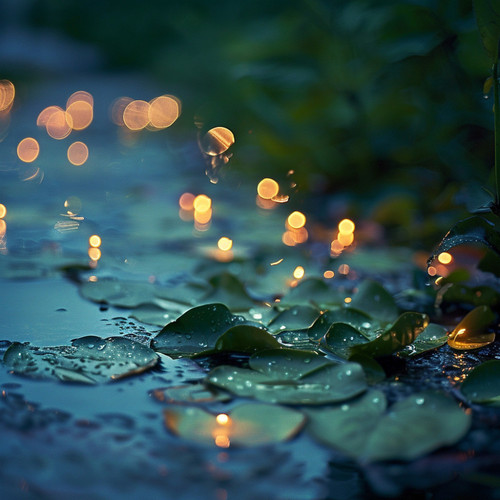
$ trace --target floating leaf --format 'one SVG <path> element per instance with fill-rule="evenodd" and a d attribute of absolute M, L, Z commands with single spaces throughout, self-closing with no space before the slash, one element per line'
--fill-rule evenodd
<path fill-rule="evenodd" d="M 190 309 L 175 321 L 166 325 L 152 341 L 151 346 L 154 350 L 176 357 L 181 356 L 191 356 L 214 347 L 219 336 L 233 326 L 247 322 L 244 318 L 233 315 L 224 304 L 207 304 Z"/>
<path fill-rule="evenodd" d="M 494 63 L 498 61 L 498 54 L 500 39 L 500 8 L 494 0 L 473 0 L 473 2 L 477 23 L 483 44 L 486 50 Z"/>
<path fill-rule="evenodd" d="M 295 287 L 290 289 L 282 298 L 280 304 L 282 306 L 290 306 L 308 304 L 318 307 L 329 305 L 338 305 L 343 303 L 343 299 L 337 291 L 330 288 L 321 278 L 308 278 L 299 282 L 299 284 Z"/>
<path fill-rule="evenodd" d="M 461 387 L 461 391 L 468 400 L 475 403 L 481 403 L 492 404 L 496 406 L 500 406 L 500 360 L 489 360 L 474 368 L 468 375 Z"/>
<path fill-rule="evenodd" d="M 111 280 L 104 279 L 94 282 L 85 282 L 80 287 L 80 292 L 85 299 L 100 303 L 106 303 L 115 306 L 128 308 L 135 307 L 141 304 L 154 302 L 155 296 L 155 285 L 147 283 Z"/>
<path fill-rule="evenodd" d="M 399 351 L 398 355 L 404 357 L 411 357 L 433 349 L 435 349 L 445 344 L 448 339 L 446 328 L 436 324 L 431 323 L 423 330 L 413 342 Z"/>
<path fill-rule="evenodd" d="M 101 338 L 96 336 L 86 336 L 72 341 L 71 346 L 35 347 L 27 344 L 13 343 L 6 352 L 2 362 L 15 373 L 37 378 L 49 378 L 63 381 L 93 384 L 114 380 L 142 372 L 154 366 L 159 361 L 159 356 L 148 347 L 128 339 L 120 337 Z"/>
<path fill-rule="evenodd" d="M 286 331 L 286 330 L 276 335 L 276 337 L 280 343 L 288 347 L 299 349 L 315 351 L 319 349 L 318 341 L 313 341 L 309 336 L 308 330 L 298 330 Z"/>
<path fill-rule="evenodd" d="M 209 282 L 212 288 L 200 301 L 204 303 L 224 303 L 231 311 L 247 311 L 255 305 L 255 301 L 248 294 L 244 285 L 237 277 L 232 274 L 227 272 L 223 272 L 210 278 Z"/>
<path fill-rule="evenodd" d="M 365 391 L 367 386 L 364 374 L 360 365 L 356 363 L 347 363 L 340 365 L 331 363 L 306 373 L 298 377 L 294 377 L 295 370 L 291 369 L 286 377 L 287 370 L 284 366 L 280 366 L 275 373 L 269 370 L 265 373 L 253 370 L 222 365 L 212 370 L 207 376 L 206 381 L 209 383 L 243 397 L 252 397 L 263 402 L 290 404 L 322 404 L 347 400 Z"/>
<path fill-rule="evenodd" d="M 488 333 L 484 330 L 495 321 L 496 316 L 488 306 L 483 305 L 477 307 L 468 313 L 460 322 L 450 334 L 448 338 L 448 345 L 454 349 L 461 350 L 475 349 L 483 347 L 491 343 L 495 340 L 495 333 Z"/>
<path fill-rule="evenodd" d="M 357 329 L 369 338 L 370 332 L 380 327 L 379 323 L 363 312 L 353 308 L 343 307 L 325 311 L 311 326 L 308 331 L 310 338 L 319 341 L 327 332 L 333 323 L 345 323 Z"/>
<path fill-rule="evenodd" d="M 345 359 L 349 359 L 351 355 L 351 348 L 354 346 L 368 343 L 370 341 L 355 328 L 345 323 L 333 323 L 320 342 L 321 347 L 322 347 Z"/>
<path fill-rule="evenodd" d="M 399 317 L 394 324 L 378 337 L 370 342 L 351 347 L 351 354 L 363 354 L 372 357 L 380 357 L 390 355 L 400 350 L 405 346 L 412 343 L 417 337 L 427 326 L 429 322 L 428 316 L 424 314 L 413 312 L 406 312 Z"/>
<path fill-rule="evenodd" d="M 413 460 L 444 446 L 454 444 L 464 436 L 470 425 L 470 415 L 465 414 L 459 406 L 450 398 L 442 394 L 427 392 L 413 395 L 395 404 L 385 413 L 386 402 L 384 394 L 379 391 L 370 391 L 360 398 L 331 408 L 313 409 L 307 411 L 309 419 L 307 429 L 315 438 L 360 461 L 399 460 Z"/>
<path fill-rule="evenodd" d="M 376 282 L 371 280 L 365 280 L 360 285 L 357 292 L 353 295 L 352 300 L 348 307 L 353 307 L 366 313 L 374 318 L 389 323 L 393 321 L 397 318 L 399 311 L 393 297 L 383 286 Z"/>
<path fill-rule="evenodd" d="M 228 394 L 217 390 L 214 387 L 199 383 L 189 384 L 156 389 L 150 393 L 153 398 L 162 403 L 209 403 L 217 401 L 222 402 L 230 400 L 231 398 Z"/>
<path fill-rule="evenodd" d="M 305 416 L 296 410 L 276 405 L 250 403 L 240 405 L 227 414 L 216 415 L 195 407 L 174 407 L 167 409 L 164 413 L 166 426 L 169 431 L 185 439 L 203 444 L 214 445 L 225 448 L 232 446 L 258 446 L 280 442 L 291 438 L 299 432 L 305 423 Z"/>
<path fill-rule="evenodd" d="M 133 309 L 130 315 L 130 317 L 134 318 L 143 323 L 159 326 L 163 326 L 168 322 L 178 318 L 182 313 L 186 312 L 186 308 L 177 304 L 177 307 L 163 307 L 159 305 L 149 303 L 151 304 L 143 304 Z"/>
<path fill-rule="evenodd" d="M 261 350 L 270 349 L 279 349 L 281 345 L 276 338 L 265 330 L 261 328 L 249 325 L 238 325 L 229 329 L 218 338 L 215 344 L 214 351 L 221 351 L 243 353 L 253 353 Z"/>
<path fill-rule="evenodd" d="M 477 244 L 486 246 L 500 256 L 500 234 L 493 223 L 482 217 L 478 216 L 473 216 L 457 223 L 445 236 L 431 256 L 428 261 L 429 266 L 440 253 L 445 252 L 456 246 L 464 244 Z"/>
<path fill-rule="evenodd" d="M 275 333 L 285 330 L 297 330 L 306 329 L 310 327 L 320 314 L 319 310 L 311 306 L 297 305 L 283 311 L 278 314 L 268 325 L 269 330 L 274 333 Z"/>

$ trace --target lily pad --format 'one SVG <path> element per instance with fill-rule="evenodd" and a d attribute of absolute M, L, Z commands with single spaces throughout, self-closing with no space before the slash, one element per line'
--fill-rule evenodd
<path fill-rule="evenodd" d="M 355 345 L 350 350 L 351 354 L 363 354 L 374 358 L 390 355 L 400 350 L 407 345 L 412 343 L 417 337 L 427 326 L 429 322 L 428 316 L 424 314 L 413 312 L 406 312 L 401 315 L 392 326 L 375 339 L 367 343 Z"/>
<path fill-rule="evenodd" d="M 345 323 L 355 328 L 368 338 L 370 338 L 371 334 L 370 332 L 376 331 L 380 326 L 378 322 L 362 311 L 352 308 L 341 307 L 339 308 L 328 310 L 318 317 L 317 319 L 309 329 L 309 336 L 311 339 L 319 341 L 328 331 L 332 324 L 337 323 Z"/>
<path fill-rule="evenodd" d="M 288 348 L 294 348 L 303 350 L 318 351 L 319 349 L 319 345 L 317 341 L 312 340 L 309 336 L 308 330 L 297 330 L 287 331 L 285 330 L 275 335 L 279 342 Z"/>
<path fill-rule="evenodd" d="M 273 333 L 277 333 L 284 330 L 300 330 L 309 328 L 320 314 L 319 310 L 311 306 L 297 305 L 280 312 L 268 325 L 268 329 Z"/>
<path fill-rule="evenodd" d="M 475 403 L 481 403 L 492 404 L 496 406 L 500 406 L 500 360 L 489 360 L 474 368 L 468 375 L 461 387 L 461 391 L 468 400 Z"/>
<path fill-rule="evenodd" d="M 101 338 L 96 336 L 86 336 L 72 341 L 71 346 L 37 347 L 14 342 L 4 354 L 3 363 L 15 373 L 35 378 L 45 378 L 71 382 L 94 384 L 111 381 L 142 372 L 156 365 L 159 359 L 158 354 L 148 347 L 128 339 L 120 337 Z"/>
<path fill-rule="evenodd" d="M 364 312 L 381 321 L 389 323 L 395 320 L 398 316 L 399 310 L 392 295 L 381 285 L 375 281 L 365 280 L 360 285 L 357 292 L 353 295 L 352 300 L 348 307 L 353 307 Z"/>
<path fill-rule="evenodd" d="M 207 386 L 201 383 L 195 383 L 156 389 L 150 392 L 150 394 L 153 398 L 162 403 L 201 403 L 224 402 L 230 400 L 231 396 L 218 390 L 211 386 Z"/>
<path fill-rule="evenodd" d="M 308 304 L 317 307 L 332 305 L 338 305 L 343 303 L 343 299 L 338 292 L 330 287 L 320 278 L 308 278 L 299 282 L 299 284 L 295 287 L 290 289 L 281 299 L 280 305 L 289 307 L 291 306 Z"/>
<path fill-rule="evenodd" d="M 416 394 L 396 403 L 385 413 L 386 401 L 384 394 L 379 391 L 370 391 L 358 399 L 330 408 L 307 410 L 309 421 L 307 429 L 316 439 L 360 461 L 403 460 L 414 460 L 443 446 L 452 445 L 461 439 L 469 429 L 471 418 L 450 398 L 441 393 L 427 392 Z"/>
<path fill-rule="evenodd" d="M 491 343 L 495 340 L 495 333 L 485 332 L 485 329 L 492 324 L 496 317 L 492 310 L 487 306 L 483 305 L 477 307 L 468 313 L 460 322 L 450 334 L 448 338 L 448 345 L 454 349 L 461 350 L 475 349 L 483 347 Z"/>
<path fill-rule="evenodd" d="M 331 363 L 306 373 L 298 377 L 293 376 L 297 373 L 292 367 L 288 372 L 284 366 L 280 366 L 274 374 L 271 370 L 266 370 L 266 373 L 254 370 L 223 365 L 215 368 L 206 376 L 206 382 L 222 388 L 234 394 L 244 397 L 252 397 L 258 400 L 271 403 L 316 405 L 347 400 L 365 391 L 367 386 L 364 374 L 360 365 L 356 363 L 347 363 L 339 365 Z"/>
<path fill-rule="evenodd" d="M 168 306 L 161 306 L 154 303 L 150 303 L 146 304 L 143 304 L 133 309 L 129 316 L 143 323 L 159 326 L 163 326 L 168 322 L 177 318 L 186 311 L 186 307 L 179 304 L 171 304 Z"/>
<path fill-rule="evenodd" d="M 320 342 L 320 346 L 342 358 L 349 359 L 352 353 L 351 352 L 352 347 L 368 343 L 370 341 L 355 328 L 348 324 L 344 323 L 333 323 Z"/>
<path fill-rule="evenodd" d="M 305 422 L 305 416 L 296 410 L 276 405 L 250 403 L 240 405 L 227 414 L 216 415 L 195 407 L 172 407 L 164 411 L 165 423 L 168 430 L 182 438 L 202 444 L 211 445 L 226 448 L 230 446 L 258 446 L 281 442 L 289 439 L 296 435 L 302 428 Z"/>
<path fill-rule="evenodd" d="M 155 296 L 155 285 L 147 283 L 103 279 L 95 282 L 85 282 L 80 287 L 80 292 L 85 299 L 100 303 L 106 303 L 114 306 L 128 308 L 136 307 L 141 304 L 154 302 Z"/>
<path fill-rule="evenodd" d="M 281 344 L 277 341 L 275 337 L 262 328 L 249 325 L 236 325 L 225 332 L 218 338 L 215 344 L 214 351 L 221 351 L 241 353 L 252 353 L 268 349 L 277 349 L 281 348 Z"/>
<path fill-rule="evenodd" d="M 232 274 L 227 272 L 223 272 L 210 278 L 209 282 L 212 288 L 205 296 L 199 300 L 203 303 L 223 303 L 232 311 L 238 312 L 241 311 L 246 311 L 255 306 L 255 301 L 251 298 L 242 282 L 237 277 Z"/>
<path fill-rule="evenodd" d="M 190 309 L 176 320 L 166 325 L 152 341 L 151 346 L 154 350 L 174 357 L 185 356 L 191 356 L 214 347 L 220 335 L 233 326 L 247 322 L 244 318 L 233 315 L 224 304 L 207 304 Z"/>
<path fill-rule="evenodd" d="M 431 323 L 423 330 L 413 342 L 402 349 L 397 354 L 402 357 L 412 357 L 437 348 L 445 344 L 448 339 L 447 331 L 443 326 Z"/>

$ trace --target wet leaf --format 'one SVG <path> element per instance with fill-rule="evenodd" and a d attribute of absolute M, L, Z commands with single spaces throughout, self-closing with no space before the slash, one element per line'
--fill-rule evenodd
<path fill-rule="evenodd" d="M 343 303 L 343 299 L 337 291 L 331 288 L 320 278 L 306 278 L 308 279 L 301 280 L 296 287 L 290 289 L 281 299 L 280 305 L 289 307 L 297 305 L 302 305 L 306 304 L 318 307 L 332 305 L 338 305 Z"/>
<path fill-rule="evenodd" d="M 214 347 L 214 351 L 221 351 L 243 353 L 252 353 L 263 350 L 270 349 L 277 349 L 281 348 L 281 344 L 277 341 L 275 337 L 262 328 L 249 325 L 236 325 L 222 334 L 217 340 Z"/>
<path fill-rule="evenodd" d="M 176 308 L 172 303 L 169 307 L 163 307 L 159 305 L 150 303 L 151 304 L 143 304 L 133 309 L 130 315 L 130 317 L 134 318 L 143 323 L 159 326 L 163 326 L 168 322 L 177 318 L 186 311 L 185 307 L 178 304 Z"/>
<path fill-rule="evenodd" d="M 222 402 L 230 400 L 231 398 L 228 394 L 219 391 L 214 387 L 199 383 L 189 384 L 156 389 L 150 393 L 153 398 L 162 403 L 211 403 L 217 401 Z"/>
<path fill-rule="evenodd" d="M 152 341 L 151 346 L 154 350 L 176 357 L 194 355 L 214 347 L 219 337 L 231 327 L 246 322 L 244 318 L 233 315 L 224 304 L 206 304 L 189 310 L 176 320 L 166 325 Z"/>
<path fill-rule="evenodd" d="M 449 335 L 448 340 L 448 345 L 454 349 L 461 350 L 475 349 L 483 347 L 491 343 L 495 340 L 495 333 L 490 333 L 485 331 L 493 322 L 496 317 L 495 313 L 487 306 L 483 305 L 475 308 L 466 315 Z"/>
<path fill-rule="evenodd" d="M 352 300 L 348 307 L 353 307 L 366 313 L 376 319 L 389 323 L 393 321 L 397 318 L 399 311 L 394 299 L 390 293 L 381 285 L 375 281 L 365 280 L 360 285 L 357 292 L 352 296 Z"/>
<path fill-rule="evenodd" d="M 319 315 L 320 314 L 319 310 L 311 306 L 297 305 L 285 310 L 281 312 L 268 324 L 268 328 L 271 332 L 276 333 L 285 330 L 300 330 L 309 328 Z"/>
<path fill-rule="evenodd" d="M 195 407 L 174 407 L 167 409 L 164 413 L 166 426 L 169 431 L 187 440 L 208 445 L 214 445 L 225 448 L 232 446 L 258 446 L 280 442 L 291 438 L 299 432 L 305 423 L 305 416 L 296 410 L 276 405 L 248 403 L 240 405 L 231 411 L 227 416 L 216 415 Z"/>
<path fill-rule="evenodd" d="M 477 216 L 473 216 L 457 223 L 444 237 L 429 259 L 428 264 L 430 265 L 433 261 L 440 253 L 445 252 L 456 246 L 464 244 L 477 244 L 486 246 L 500 256 L 500 234 L 494 224 L 483 217 Z"/>
<path fill-rule="evenodd" d="M 368 383 L 373 384 L 383 381 L 386 377 L 386 374 L 383 368 L 375 359 L 365 355 L 361 354 L 355 354 L 349 357 L 349 361 L 359 363 L 362 367 L 365 374 L 366 379 Z"/>
<path fill-rule="evenodd" d="M 394 324 L 378 337 L 370 342 L 351 347 L 351 354 L 361 354 L 375 358 L 390 355 L 400 350 L 407 345 L 412 343 L 417 337 L 427 326 L 429 322 L 428 316 L 424 314 L 413 312 L 406 312 L 399 317 Z"/>
<path fill-rule="evenodd" d="M 413 342 L 399 351 L 398 355 L 404 357 L 411 357 L 437 348 L 447 343 L 448 337 L 446 329 L 440 325 L 431 323 L 423 330 Z"/>
<path fill-rule="evenodd" d="M 264 373 L 255 370 L 222 365 L 212 370 L 207 376 L 206 381 L 211 384 L 243 397 L 251 397 L 264 402 L 288 404 L 323 404 L 347 400 L 365 391 L 367 386 L 364 374 L 360 365 L 356 363 L 347 363 L 339 365 L 331 363 L 296 377 L 295 360 L 289 372 L 285 366 L 281 366 L 273 373 L 270 369 Z M 284 358 L 280 357 L 280 361 Z"/>
<path fill-rule="evenodd" d="M 104 279 L 96 282 L 85 282 L 80 287 L 80 292 L 85 299 L 100 303 L 105 303 L 119 307 L 130 308 L 135 307 L 141 304 L 154 302 L 155 296 L 155 286 L 149 283 L 111 280 Z"/>
<path fill-rule="evenodd" d="M 306 350 L 316 351 L 319 349 L 319 345 L 317 341 L 312 340 L 309 336 L 308 330 L 298 330 L 286 331 L 286 330 L 274 336 L 279 340 L 279 342 L 287 347 Z"/>
<path fill-rule="evenodd" d="M 247 292 L 245 286 L 237 277 L 232 274 L 227 272 L 223 272 L 210 278 L 209 282 L 213 289 L 200 299 L 200 303 L 223 303 L 232 311 L 247 311 L 254 306 L 256 303 Z"/>
<path fill-rule="evenodd" d="M 357 399 L 331 408 L 313 409 L 306 411 L 309 418 L 307 430 L 318 440 L 360 461 L 401 460 L 413 460 L 441 447 L 454 444 L 465 435 L 470 425 L 470 417 L 451 398 L 439 393 L 426 392 L 413 395 L 396 403 L 386 412 L 386 399 L 381 391 L 371 391 Z"/>
<path fill-rule="evenodd" d="M 339 308 L 328 310 L 318 317 L 316 321 L 311 326 L 308 331 L 310 338 L 319 341 L 327 332 L 333 323 L 345 323 L 355 328 L 368 338 L 380 327 L 379 323 L 371 318 L 368 314 L 353 308 L 340 307 L 342 308 Z"/>
<path fill-rule="evenodd" d="M 320 346 L 345 359 L 349 359 L 351 355 L 351 348 L 357 345 L 365 344 L 369 342 L 369 340 L 355 328 L 345 323 L 333 323 L 327 332 L 320 341 Z"/>
<path fill-rule="evenodd" d="M 496 406 L 500 406 L 500 360 L 489 360 L 474 368 L 468 375 L 461 387 L 461 391 L 468 400 L 475 403 L 479 403 L 492 404 Z"/>
<path fill-rule="evenodd" d="M 70 382 L 93 384 L 111 381 L 142 372 L 154 366 L 159 361 L 159 356 L 148 347 L 128 339 L 120 337 L 101 338 L 94 336 L 86 336 L 72 341 L 71 346 L 39 347 L 31 346 L 27 344 L 13 343 L 6 352 L 2 362 L 15 373 L 37 378 L 47 378 Z"/>
<path fill-rule="evenodd" d="M 500 8 L 494 0 L 473 0 L 474 9 L 477 23 L 483 44 L 486 50 L 494 63 L 498 60 L 498 54 L 500 39 Z"/>

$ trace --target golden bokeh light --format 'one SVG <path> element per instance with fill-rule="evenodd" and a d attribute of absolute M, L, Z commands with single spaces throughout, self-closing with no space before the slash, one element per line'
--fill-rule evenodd
<path fill-rule="evenodd" d="M 353 243 L 354 239 L 354 235 L 351 231 L 351 233 L 344 233 L 340 232 L 337 239 L 338 239 L 339 243 L 343 245 L 345 247 L 349 246 Z"/>
<path fill-rule="evenodd" d="M 209 223 L 211 221 L 212 215 L 212 209 L 209 209 L 205 211 L 195 211 L 194 214 L 194 218 L 195 222 L 201 225 L 205 225 Z"/>
<path fill-rule="evenodd" d="M 215 442 L 216 446 L 223 448 L 229 448 L 230 446 L 230 440 L 228 436 L 224 434 L 219 434 L 215 436 Z"/>
<path fill-rule="evenodd" d="M 119 97 L 113 101 L 110 111 L 111 118 L 112 122 L 121 127 L 125 126 L 123 115 L 126 108 L 133 100 L 129 97 Z"/>
<path fill-rule="evenodd" d="M 453 260 L 453 258 L 451 254 L 447 252 L 443 252 L 438 255 L 438 261 L 442 264 L 446 265 L 451 263 Z"/>
<path fill-rule="evenodd" d="M 76 166 L 80 166 L 84 164 L 87 160 L 89 155 L 89 150 L 85 143 L 80 141 L 76 141 L 69 146 L 67 152 L 67 156 L 70 163 Z"/>
<path fill-rule="evenodd" d="M 193 201 L 193 206 L 196 212 L 200 212 L 201 213 L 211 211 L 211 207 L 212 203 L 211 199 L 207 196 L 203 194 L 199 194 L 201 195 L 196 196 L 194 200 Z"/>
<path fill-rule="evenodd" d="M 27 137 L 20 141 L 17 147 L 17 154 L 20 160 L 27 163 L 31 163 L 38 157 L 40 149 L 38 141 L 31 137 Z"/>
<path fill-rule="evenodd" d="M 93 261 L 98 261 L 101 257 L 102 254 L 100 249 L 99 248 L 91 247 L 88 250 L 88 254 L 90 259 Z"/>
<path fill-rule="evenodd" d="M 350 270 L 350 266 L 347 264 L 341 264 L 338 269 L 339 273 L 345 275 L 349 274 Z"/>
<path fill-rule="evenodd" d="M 227 414 L 221 413 L 216 416 L 216 420 L 217 424 L 222 425 L 226 425 L 230 423 L 230 418 Z"/>
<path fill-rule="evenodd" d="M 186 211 L 190 211 L 194 209 L 194 205 L 195 195 L 191 193 L 187 192 L 185 192 L 180 196 L 179 201 L 179 205 L 181 209 Z"/>
<path fill-rule="evenodd" d="M 351 297 L 345 297 L 344 302 L 347 304 L 351 303 L 352 299 Z"/>
<path fill-rule="evenodd" d="M 123 122 L 128 129 L 137 131 L 145 128 L 149 123 L 149 114 L 150 104 L 143 100 L 133 100 L 126 106 L 123 112 Z"/>
<path fill-rule="evenodd" d="M 0 80 L 0 112 L 7 111 L 11 108 L 13 103 L 15 95 L 15 86 L 11 81 L 3 79 L 5 80 Z"/>
<path fill-rule="evenodd" d="M 334 271 L 330 270 L 326 270 L 323 274 L 324 278 L 327 279 L 331 279 L 333 278 L 335 274 Z"/>
<path fill-rule="evenodd" d="M 61 140 L 69 136 L 70 132 L 71 134 L 73 124 L 71 116 L 63 110 L 59 109 L 51 113 L 46 123 L 46 129 L 49 136 L 57 140 Z"/>
<path fill-rule="evenodd" d="M 5 221 L 6 220 L 0 219 L 0 239 L 4 237 L 6 233 L 7 225 Z"/>
<path fill-rule="evenodd" d="M 39 114 L 36 122 L 37 126 L 46 128 L 49 119 L 52 115 L 53 114 L 59 111 L 64 111 L 58 106 L 47 106 L 49 107 L 43 109 Z"/>
<path fill-rule="evenodd" d="M 305 274 L 305 271 L 303 267 L 301 266 L 297 266 L 293 272 L 293 277 L 298 280 L 299 279 L 303 278 Z"/>
<path fill-rule="evenodd" d="M 337 239 L 335 239 L 331 244 L 331 248 L 330 246 L 332 256 L 338 256 L 344 249 L 344 245 Z"/>
<path fill-rule="evenodd" d="M 429 276 L 436 276 L 437 272 L 437 269 L 433 266 L 429 266 L 427 270 Z"/>
<path fill-rule="evenodd" d="M 279 191 L 279 184 L 274 180 L 270 178 L 263 178 L 259 183 L 257 187 L 257 191 L 259 196 L 265 200 L 270 200 L 274 197 L 278 195 Z"/>
<path fill-rule="evenodd" d="M 72 104 L 75 102 L 79 101 L 88 103 L 93 109 L 94 101 L 93 97 L 89 92 L 85 91 L 76 91 L 68 98 L 66 104 L 66 108 L 67 108 Z"/>
<path fill-rule="evenodd" d="M 288 226 L 289 226 L 294 229 L 298 229 L 303 227 L 304 226 L 306 222 L 306 218 L 304 214 L 298 211 L 294 211 L 288 216 L 287 221 Z"/>
<path fill-rule="evenodd" d="M 228 129 L 224 127 L 215 127 L 208 131 L 205 135 L 202 141 L 202 148 L 205 153 L 212 156 L 217 156 L 227 151 L 235 141 L 234 134 Z"/>
<path fill-rule="evenodd" d="M 99 235 L 91 235 L 89 239 L 89 243 L 90 247 L 97 248 L 101 246 L 102 241 Z"/>
<path fill-rule="evenodd" d="M 6 216 L 7 212 L 7 209 L 4 204 L 0 204 L 0 219 L 2 219 Z"/>
<path fill-rule="evenodd" d="M 355 225 L 353 221 L 349 219 L 343 219 L 343 220 L 339 222 L 338 227 L 340 234 L 349 234 L 353 233 L 355 229 Z"/>
<path fill-rule="evenodd" d="M 91 104 L 85 101 L 78 100 L 73 102 L 67 107 L 66 112 L 71 118 L 72 128 L 74 130 L 82 130 L 88 127 L 91 123 L 93 119 L 93 108 Z"/>
<path fill-rule="evenodd" d="M 230 251 L 233 245 L 233 241 L 230 238 L 226 237 L 221 237 L 218 241 L 217 245 L 218 247 L 221 251 Z"/>
<path fill-rule="evenodd" d="M 296 244 L 292 231 L 285 231 L 282 236 L 282 241 L 285 245 L 290 246 L 295 246 Z"/>
<path fill-rule="evenodd" d="M 149 112 L 149 121 L 151 126 L 157 129 L 163 129 L 172 125 L 180 115 L 181 109 L 179 100 L 173 96 L 167 95 L 162 95 L 150 101 Z"/>

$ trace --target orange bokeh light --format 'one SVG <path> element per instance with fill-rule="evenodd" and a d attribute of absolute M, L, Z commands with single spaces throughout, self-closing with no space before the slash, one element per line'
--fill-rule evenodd
<path fill-rule="evenodd" d="M 99 248 L 91 247 L 88 250 L 88 254 L 91 260 L 94 261 L 98 261 L 101 257 L 102 254 L 100 249 Z"/>
<path fill-rule="evenodd" d="M 294 211 L 289 215 L 287 219 L 287 223 L 291 228 L 296 229 L 302 228 L 305 224 L 306 222 L 306 218 L 304 214 L 298 211 Z"/>
<path fill-rule="evenodd" d="M 175 97 L 167 95 L 162 95 L 150 101 L 149 112 L 149 121 L 151 126 L 158 129 L 163 129 L 169 127 L 176 121 L 180 114 L 180 101 Z"/>
<path fill-rule="evenodd" d="M 209 209 L 205 211 L 197 211 L 195 210 L 194 214 L 194 218 L 195 222 L 201 225 L 203 225 L 207 224 L 211 221 L 212 215 L 212 211 L 213 210 Z"/>
<path fill-rule="evenodd" d="M 228 129 L 224 127 L 214 127 L 206 133 L 202 142 L 202 148 L 205 153 L 212 156 L 217 156 L 228 150 L 235 141 L 234 134 Z"/>
<path fill-rule="evenodd" d="M 0 220 L 0 239 L 1 239 L 5 236 L 7 227 L 5 220 L 1 219 Z"/>
<path fill-rule="evenodd" d="M 48 107 L 42 110 L 39 114 L 36 122 L 37 126 L 43 127 L 46 128 L 49 119 L 52 115 L 53 114 L 59 111 L 64 111 L 58 106 L 48 106 Z"/>
<path fill-rule="evenodd" d="M 195 198 L 195 197 L 192 193 L 186 192 L 180 196 L 179 201 L 179 205 L 181 209 L 186 211 L 190 211 L 194 209 L 194 205 L 193 205 Z"/>
<path fill-rule="evenodd" d="M 67 99 L 66 108 L 67 108 L 72 104 L 75 102 L 80 101 L 88 103 L 92 108 L 94 104 L 93 96 L 88 92 L 86 91 L 76 91 Z"/>
<path fill-rule="evenodd" d="M 233 243 L 233 242 L 230 238 L 226 237 L 221 237 L 218 241 L 217 245 L 220 250 L 223 251 L 227 251 L 231 250 Z"/>
<path fill-rule="evenodd" d="M 2 219 L 6 216 L 7 212 L 5 205 L 1 204 L 0 205 L 0 219 Z"/>
<path fill-rule="evenodd" d="M 263 178 L 259 183 L 257 187 L 257 191 L 260 197 L 265 200 L 269 200 L 278 195 L 279 189 L 279 184 L 274 180 L 270 178 Z"/>
<path fill-rule="evenodd" d="M 303 267 L 301 266 L 297 266 L 293 272 L 293 277 L 296 279 L 301 279 L 305 275 L 305 271 Z"/>
<path fill-rule="evenodd" d="M 101 238 L 97 235 L 92 235 L 89 239 L 89 245 L 94 248 L 99 248 L 102 242 Z"/>
<path fill-rule="evenodd" d="M 0 111 L 6 111 L 10 109 L 13 103 L 15 95 L 15 87 L 13 83 L 8 80 L 0 80 Z"/>
<path fill-rule="evenodd" d="M 149 121 L 149 113 L 150 105 L 148 102 L 141 100 L 133 100 L 126 106 L 123 112 L 123 122 L 128 129 L 133 130 L 142 130 L 148 125 Z"/>
<path fill-rule="evenodd" d="M 72 164 L 76 166 L 80 166 L 84 164 L 87 160 L 89 155 L 89 150 L 85 143 L 78 141 L 73 143 L 68 147 L 67 154 L 68 159 Z"/>
<path fill-rule="evenodd" d="M 73 123 L 71 115 L 60 109 L 58 109 L 50 114 L 46 123 L 46 129 L 49 136 L 55 139 L 60 140 L 66 138 L 70 134 L 72 129 Z"/>
<path fill-rule="evenodd" d="M 39 144 L 35 139 L 31 137 L 27 137 L 19 142 L 17 149 L 17 155 L 23 162 L 30 163 L 34 161 L 38 157 L 40 149 Z"/>
<path fill-rule="evenodd" d="M 72 127 L 73 130 L 82 130 L 88 127 L 91 123 L 93 119 L 93 108 L 91 104 L 85 101 L 78 100 L 71 103 L 67 108 L 66 113 L 71 117 Z"/>
<path fill-rule="evenodd" d="M 438 257 L 438 261 L 442 264 L 449 264 L 453 261 L 453 257 L 450 253 L 446 252 L 441 252 Z"/>
<path fill-rule="evenodd" d="M 199 194 L 201 195 L 196 196 L 193 202 L 193 204 L 195 211 L 200 212 L 206 212 L 210 210 L 212 202 L 210 198 L 203 194 Z"/>
<path fill-rule="evenodd" d="M 350 270 L 350 266 L 346 264 L 341 264 L 338 269 L 339 273 L 345 275 L 349 274 Z"/>
<path fill-rule="evenodd" d="M 228 415 L 223 413 L 219 414 L 216 417 L 217 424 L 222 425 L 227 425 L 229 422 L 230 424 L 230 419 Z"/>
<path fill-rule="evenodd" d="M 349 219 L 343 219 L 343 220 L 339 222 L 338 227 L 339 232 L 342 234 L 348 234 L 353 233 L 355 229 L 355 225 L 353 221 Z"/>
<path fill-rule="evenodd" d="M 349 246 L 353 243 L 354 239 L 354 235 L 351 231 L 351 233 L 344 233 L 340 232 L 338 236 L 338 241 L 345 247 Z"/>
<path fill-rule="evenodd" d="M 331 270 L 326 270 L 323 274 L 324 278 L 327 279 L 332 279 L 334 276 L 334 272 Z"/>
<path fill-rule="evenodd" d="M 112 122 L 121 127 L 125 126 L 123 118 L 124 111 L 129 104 L 134 100 L 126 96 L 118 98 L 112 103 L 110 113 Z"/>

